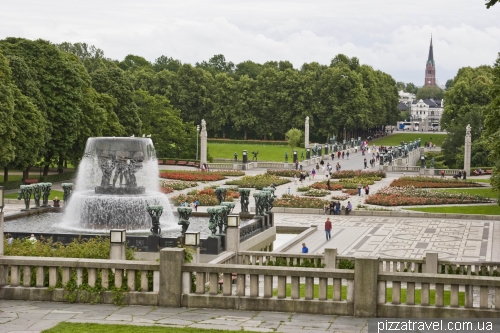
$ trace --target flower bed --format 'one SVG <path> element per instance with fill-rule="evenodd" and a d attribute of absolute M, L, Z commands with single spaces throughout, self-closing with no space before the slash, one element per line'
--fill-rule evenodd
<path fill-rule="evenodd" d="M 446 179 L 430 177 L 425 177 L 418 176 L 414 177 L 402 177 L 395 180 L 389 185 L 392 187 L 404 187 L 411 186 L 419 188 L 449 188 L 472 187 L 482 187 L 482 185 L 471 181 L 467 181 L 452 179 Z"/>
<path fill-rule="evenodd" d="M 350 195 L 357 195 L 358 193 L 357 189 L 343 189 L 342 192 L 343 193 Z"/>
<path fill-rule="evenodd" d="M 304 196 L 322 197 L 323 197 L 330 194 L 330 191 L 326 190 L 318 189 L 311 189 L 303 194 L 305 195 Z"/>
<path fill-rule="evenodd" d="M 326 180 L 322 182 L 317 182 L 311 185 L 310 188 L 315 189 L 329 190 L 328 189 Z M 333 191 L 341 190 L 343 188 L 342 184 L 330 182 L 330 190 Z"/>
<path fill-rule="evenodd" d="M 341 201 L 346 200 L 350 198 L 350 195 L 346 194 L 342 193 L 344 194 L 332 195 L 331 199 L 334 200 L 336 200 Z"/>
<path fill-rule="evenodd" d="M 360 183 L 363 185 L 367 185 L 365 184 L 372 185 L 376 182 L 374 181 L 379 181 L 383 178 L 377 177 L 373 177 L 367 178 L 369 177 L 363 178 L 359 177 L 355 177 L 353 178 L 347 178 L 339 179 L 339 182 L 344 185 L 348 183 L 356 184 Z"/>
<path fill-rule="evenodd" d="M 493 201 L 491 199 L 476 195 L 472 195 L 461 193 L 451 193 L 440 191 L 430 191 L 413 187 L 384 187 L 376 193 L 365 200 L 365 203 L 384 206 L 397 206 L 420 205 L 462 204 L 479 203 L 489 203 Z"/>
<path fill-rule="evenodd" d="M 186 194 L 181 194 L 177 196 L 171 198 L 172 202 L 177 206 L 186 201 L 190 203 L 196 200 L 196 199 L 200 202 L 200 206 L 213 206 L 218 205 L 218 201 L 213 188 L 207 187 L 201 190 L 194 190 L 190 191 Z M 232 189 L 228 189 L 226 193 L 226 197 L 225 201 L 233 201 L 239 197 L 239 193 Z"/>
<path fill-rule="evenodd" d="M 232 177 L 243 176 L 245 175 L 245 172 L 236 170 L 216 170 L 218 171 L 211 172 L 209 173 L 214 173 L 223 175 L 224 176 L 228 176 Z"/>
<path fill-rule="evenodd" d="M 251 176 L 246 176 L 238 180 L 227 181 L 225 185 L 236 185 L 241 188 L 255 188 L 259 190 L 265 187 L 269 187 L 273 183 L 277 185 L 277 186 L 285 184 L 290 182 L 290 180 L 276 176 L 267 174 Z"/>
<path fill-rule="evenodd" d="M 339 179 L 346 178 L 352 178 L 356 177 L 363 178 L 385 178 L 387 174 L 383 171 L 373 171 L 351 170 L 341 170 L 343 171 L 336 172 L 332 174 L 331 178 Z"/>
<path fill-rule="evenodd" d="M 194 187 L 196 187 L 198 184 L 195 182 L 180 181 L 162 180 L 161 183 L 161 191 L 164 193 L 170 193 L 174 191 L 172 190 L 183 190 L 187 188 Z"/>
<path fill-rule="evenodd" d="M 164 178 L 177 180 L 188 181 L 216 181 L 225 179 L 224 175 L 214 172 L 187 171 L 162 171 L 160 174 L 160 178 Z"/>
<path fill-rule="evenodd" d="M 308 186 L 304 186 L 306 187 L 298 187 L 297 190 L 299 192 L 306 192 L 310 190 L 310 187 Z"/>
<path fill-rule="evenodd" d="M 298 178 L 300 175 L 301 171 L 297 170 L 267 170 L 266 174 L 283 177 L 294 177 L 295 174 Z"/>
<path fill-rule="evenodd" d="M 322 199 L 307 197 L 300 197 L 300 196 L 284 194 L 281 199 L 275 199 L 274 204 L 275 207 L 280 207 L 303 208 L 314 208 L 323 209 L 324 205 L 329 201 Z"/>

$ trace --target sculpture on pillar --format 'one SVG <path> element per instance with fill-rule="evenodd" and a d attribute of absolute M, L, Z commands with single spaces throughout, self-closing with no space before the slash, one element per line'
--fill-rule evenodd
<path fill-rule="evenodd" d="M 190 224 L 189 219 L 192 212 L 192 208 L 188 207 L 179 207 L 178 206 L 177 211 L 179 215 L 179 219 L 178 224 L 181 225 L 182 229 L 181 233 L 184 235 L 188 228 Z"/>
<path fill-rule="evenodd" d="M 208 237 L 216 237 L 217 227 L 221 218 L 222 210 L 225 209 L 220 206 L 214 206 L 216 207 L 211 207 L 207 208 L 207 212 L 209 215 L 209 230 L 211 231 L 211 235 Z"/>
<path fill-rule="evenodd" d="M 65 205 L 69 202 L 73 189 L 73 183 L 62 183 L 62 187 L 64 192 L 63 197 L 63 199 L 65 203 Z"/>
<path fill-rule="evenodd" d="M 152 226 L 150 230 L 154 236 L 161 237 L 160 218 L 163 212 L 163 206 L 157 205 L 147 205 L 146 209 L 149 214 L 151 218 Z"/>
<path fill-rule="evenodd" d="M 241 212 L 248 213 L 249 200 L 249 196 L 251 189 L 241 188 L 238 189 L 238 190 L 240 197 L 241 208 Z"/>
<path fill-rule="evenodd" d="M 267 203 L 267 200 L 268 192 L 262 191 L 253 194 L 254 198 L 255 198 L 256 208 L 255 216 L 260 217 L 260 216 L 264 216 Z"/>
<path fill-rule="evenodd" d="M 466 137 L 471 137 L 471 127 L 469 123 L 466 127 Z"/>
<path fill-rule="evenodd" d="M 265 191 L 269 193 L 269 194 L 267 198 L 265 212 L 267 213 L 271 212 L 272 208 L 274 207 L 273 204 L 276 197 L 274 194 L 275 190 L 275 188 L 267 187 L 268 188 L 263 188 L 263 191 Z"/>
<path fill-rule="evenodd" d="M 21 185 L 18 194 L 18 200 L 19 200 L 23 199 L 25 204 L 25 210 L 29 210 L 30 202 L 33 189 L 31 185 Z"/>
<path fill-rule="evenodd" d="M 305 119 L 305 134 L 304 139 L 305 137 L 304 146 L 306 148 L 308 148 L 309 144 L 309 119 L 308 115 Z"/>
<path fill-rule="evenodd" d="M 236 164 L 237 161 L 238 155 L 235 151 L 234 156 L 234 161 Z"/>
<path fill-rule="evenodd" d="M 200 166 L 206 164 L 207 162 L 207 136 L 206 123 L 204 119 L 202 119 L 201 122 L 200 143 Z"/>
<path fill-rule="evenodd" d="M 42 193 L 42 203 L 41 207 L 47 207 L 48 205 L 48 197 L 49 199 L 52 183 L 41 183 L 38 185 L 40 185 Z"/>
<path fill-rule="evenodd" d="M 285 152 L 285 162 L 288 163 L 288 154 L 289 153 Z"/>
<path fill-rule="evenodd" d="M 35 207 L 33 208 L 40 208 L 40 204 L 41 192 L 42 189 L 40 185 L 35 183 L 36 184 L 32 184 L 33 190 L 33 195 L 35 203 Z"/>
<path fill-rule="evenodd" d="M 218 206 L 221 208 L 221 214 L 220 214 L 217 222 L 219 230 L 219 235 L 225 235 L 228 224 L 228 215 L 231 209 L 230 207 L 225 205 Z"/>
<path fill-rule="evenodd" d="M 257 156 L 259 152 L 257 151 L 252 151 L 253 156 L 252 161 L 258 161 Z"/>
<path fill-rule="evenodd" d="M 222 201 L 221 206 L 224 206 L 229 207 L 229 211 L 228 214 L 231 214 L 233 210 L 235 207 L 235 203 L 233 202 L 223 202 Z"/>
<path fill-rule="evenodd" d="M 219 202 L 219 206 L 226 198 L 226 194 L 227 190 L 228 189 L 219 187 L 215 189 L 215 193 L 217 198 Z"/>

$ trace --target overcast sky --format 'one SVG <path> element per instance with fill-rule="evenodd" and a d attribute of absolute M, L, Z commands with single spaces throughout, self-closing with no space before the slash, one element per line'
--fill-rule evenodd
<path fill-rule="evenodd" d="M 432 32 L 437 76 L 441 85 L 453 77 L 461 66 L 492 65 L 500 49 L 500 3 L 487 10 L 483 0 L 305 0 L 298 1 L 258 0 L 185 0 L 181 1 L 153 0 L 132 1 L 90 0 L 83 1 L 75 0 L 2 0 L 0 10 L 0 38 L 10 37 L 41 38 L 56 43 L 65 42 L 85 42 L 103 49 L 107 57 L 121 60 L 128 54 L 140 55 L 151 61 L 162 55 L 179 59 L 184 63 L 194 63 L 206 60 L 216 54 L 223 54 L 227 60 L 236 63 L 247 60 L 261 63 L 271 60 L 290 60 L 297 69 L 305 62 L 315 61 L 327 65 L 337 53 L 343 53 L 390 74 L 398 81 L 412 82 L 419 86 L 423 84 L 430 37 Z"/>

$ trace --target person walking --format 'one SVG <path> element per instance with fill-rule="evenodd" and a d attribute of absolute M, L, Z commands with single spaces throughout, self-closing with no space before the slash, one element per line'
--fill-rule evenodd
<path fill-rule="evenodd" d="M 463 173 L 463 180 L 465 181 L 467 177 L 466 176 L 466 170 L 464 170 Z"/>
<path fill-rule="evenodd" d="M 364 167 L 366 170 L 367 166 L 367 160 L 368 159 L 364 158 Z"/>
<path fill-rule="evenodd" d="M 298 175 L 294 174 L 294 184 L 297 185 L 297 176 Z"/>
<path fill-rule="evenodd" d="M 348 150 L 346 154 L 347 160 L 349 160 L 349 157 L 350 153 Z"/>
<path fill-rule="evenodd" d="M 346 207 L 346 214 L 347 216 L 350 212 L 351 210 L 352 212 L 352 205 L 349 200 L 348 203 Z"/>
<path fill-rule="evenodd" d="M 327 183 L 327 189 L 330 190 L 331 190 L 330 182 L 330 178 L 328 178 Z"/>
<path fill-rule="evenodd" d="M 342 158 L 343 160 L 345 156 L 345 152 L 343 151 L 342 151 Z"/>
<path fill-rule="evenodd" d="M 357 184 L 358 196 L 362 196 L 361 195 L 362 184 L 360 183 Z"/>
<path fill-rule="evenodd" d="M 308 248 L 307 248 L 305 243 L 302 243 L 302 249 L 301 253 L 305 253 L 304 254 L 308 253 Z"/>
<path fill-rule="evenodd" d="M 365 187 L 365 195 L 369 196 L 367 195 L 369 195 L 369 191 L 370 189 L 368 183 Z"/>
<path fill-rule="evenodd" d="M 325 230 L 326 238 L 327 242 L 331 237 L 331 234 L 332 224 L 329 217 L 326 221 L 325 224 Z"/>

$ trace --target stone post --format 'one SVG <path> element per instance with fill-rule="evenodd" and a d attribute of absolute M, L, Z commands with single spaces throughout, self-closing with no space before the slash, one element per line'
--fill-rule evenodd
<path fill-rule="evenodd" d="M 160 251 L 160 265 L 159 269 L 160 275 L 160 287 L 158 297 L 158 305 L 166 307 L 181 307 L 182 287 L 182 266 L 185 260 L 185 250 L 182 248 L 165 248 Z"/>
<path fill-rule="evenodd" d="M 324 249 L 325 265 L 326 265 L 325 268 L 332 269 L 338 268 L 336 267 L 337 253 L 337 249 L 335 248 L 326 248 Z"/>
<path fill-rule="evenodd" d="M 471 153 L 471 127 L 469 123 L 466 128 L 465 144 L 464 155 L 464 169 L 468 176 L 470 176 Z"/>
<path fill-rule="evenodd" d="M 423 269 L 424 274 L 425 273 L 436 274 L 438 273 L 438 253 L 431 252 L 427 252 L 426 254 L 425 263 L 425 269 Z"/>
<path fill-rule="evenodd" d="M 305 135 L 304 148 L 308 148 L 309 144 L 309 117 L 307 116 L 305 120 Z"/>
<path fill-rule="evenodd" d="M 110 251 L 110 260 L 126 260 L 126 248 L 125 244 L 111 244 Z"/>
<path fill-rule="evenodd" d="M 203 118 L 201 122 L 202 126 L 200 136 L 200 142 L 201 140 L 200 147 L 200 167 L 205 163 L 207 163 L 207 136 L 206 123 L 204 119 Z"/>
<path fill-rule="evenodd" d="M 236 253 L 234 254 L 237 254 L 239 250 L 240 240 L 240 232 L 238 227 L 228 227 L 226 231 L 226 251 L 232 251 Z"/>
<path fill-rule="evenodd" d="M 378 258 L 355 258 L 354 283 L 354 317 L 377 317 L 377 303 L 378 287 L 377 280 L 379 265 Z"/>

